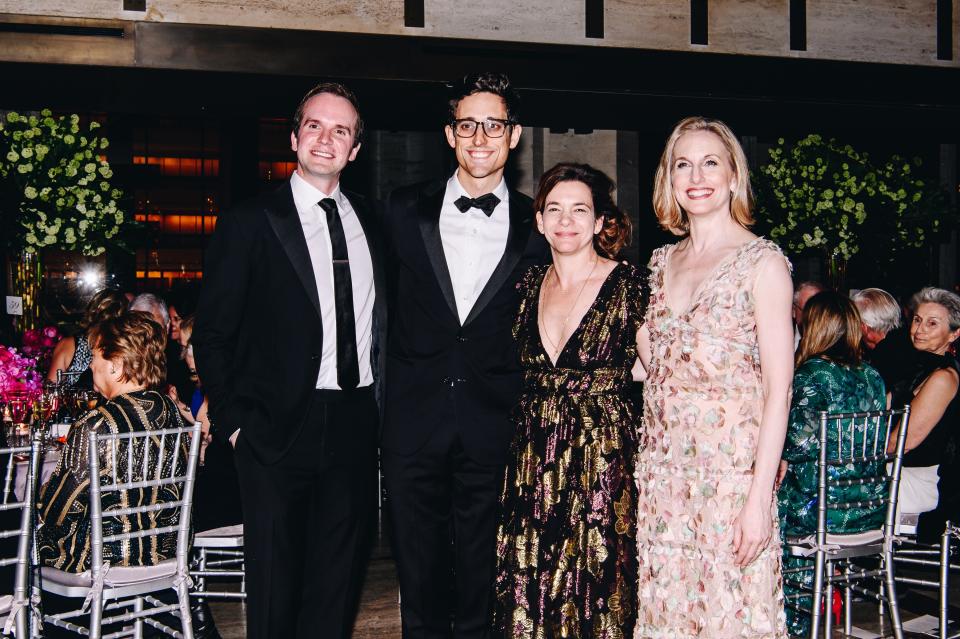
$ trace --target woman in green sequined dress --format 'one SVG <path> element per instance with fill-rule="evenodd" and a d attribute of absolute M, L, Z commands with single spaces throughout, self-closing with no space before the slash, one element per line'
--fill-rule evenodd
<path fill-rule="evenodd" d="M 587 165 L 560 164 L 543 176 L 535 203 L 538 227 L 552 247 L 554 262 L 550 267 L 534 267 L 520 283 L 523 297 L 514 330 L 525 375 L 524 390 L 517 412 L 517 434 L 513 444 L 501 499 L 502 513 L 497 540 L 495 635 L 516 638 L 590 637 L 619 639 L 630 634 L 635 618 L 636 550 L 634 532 L 635 488 L 633 477 L 638 412 L 630 398 L 631 372 L 637 357 L 636 336 L 644 315 L 647 297 L 646 272 L 612 259 L 630 236 L 630 221 L 611 201 L 613 185 L 609 178 Z"/>
<path fill-rule="evenodd" d="M 778 494 L 778 505 L 783 536 L 803 536 L 816 532 L 820 412 L 837 413 L 882 410 L 886 405 L 884 384 L 878 372 L 861 360 L 862 331 L 859 314 L 850 299 L 829 290 L 818 294 L 808 301 L 803 312 L 804 331 L 797 355 L 791 407 L 781 466 L 782 481 Z M 827 510 L 828 526 L 834 533 L 854 533 L 877 528 L 883 524 L 885 509 L 880 507 Z M 810 559 L 792 557 L 785 549 L 783 559 L 786 575 L 784 590 L 787 599 L 809 609 L 811 597 L 791 598 L 801 592 L 801 586 L 812 587 L 813 564 Z M 883 498 L 887 487 L 878 483 L 833 489 L 845 494 L 834 493 L 838 499 L 868 501 Z M 810 616 L 786 606 L 788 632 L 794 636 L 808 636 Z M 852 479 L 876 473 L 876 468 L 849 465 L 844 467 L 832 466 L 827 471 L 836 479 Z M 833 456 L 839 443 L 835 431 L 829 430 L 828 457 Z M 789 568 L 809 568 L 801 573 L 790 573 Z M 854 443 L 857 448 L 863 444 L 859 437 Z"/>

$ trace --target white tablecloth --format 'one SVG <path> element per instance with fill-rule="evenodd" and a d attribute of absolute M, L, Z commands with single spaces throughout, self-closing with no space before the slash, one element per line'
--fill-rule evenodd
<path fill-rule="evenodd" d="M 37 491 L 50 478 L 60 458 L 60 449 L 53 449 L 46 452 L 39 469 L 40 473 L 40 481 L 37 486 Z M 22 499 L 26 482 L 28 467 L 26 460 L 17 463 L 14 492 L 17 499 Z"/>

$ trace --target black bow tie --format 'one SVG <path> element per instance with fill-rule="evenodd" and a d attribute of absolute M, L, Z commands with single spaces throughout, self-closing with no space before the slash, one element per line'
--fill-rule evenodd
<path fill-rule="evenodd" d="M 500 199 L 492 193 L 488 193 L 477 198 L 471 198 L 466 196 L 462 196 L 455 200 L 454 204 L 462 213 L 466 213 L 470 208 L 477 208 L 484 212 L 486 216 L 490 217 L 496 206 L 500 203 Z"/>

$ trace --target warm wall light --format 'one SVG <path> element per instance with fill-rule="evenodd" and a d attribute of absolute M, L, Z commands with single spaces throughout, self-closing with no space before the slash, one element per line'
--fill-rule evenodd
<path fill-rule="evenodd" d="M 199 176 L 218 177 L 220 160 L 218 159 L 160 156 L 149 156 L 135 155 L 133 159 L 133 165 L 159 166 L 160 174 L 164 176 L 181 176 L 194 177 Z"/>

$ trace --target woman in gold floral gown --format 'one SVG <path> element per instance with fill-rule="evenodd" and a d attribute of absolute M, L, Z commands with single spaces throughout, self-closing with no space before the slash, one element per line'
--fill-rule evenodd
<path fill-rule="evenodd" d="M 778 531 L 773 487 L 786 428 L 792 372 L 791 286 L 788 263 L 773 243 L 755 236 L 746 228 L 752 221 L 747 162 L 734 134 L 721 122 L 690 117 L 678 124 L 668 141 L 655 180 L 654 204 L 661 225 L 685 239 L 655 251 L 650 262 L 650 302 L 641 336 L 641 357 L 649 374 L 644 387 L 644 412 L 637 468 L 638 494 L 638 616 L 635 638 L 785 638 Z"/>
<path fill-rule="evenodd" d="M 602 173 L 586 165 L 560 164 L 543 176 L 535 203 L 538 226 L 552 247 L 554 262 L 550 267 L 533 267 L 519 285 L 524 296 L 514 329 L 525 374 L 525 387 L 517 413 L 517 431 L 503 488 L 501 524 L 498 529 L 495 625 L 495 636 L 543 639 L 565 637 L 617 639 L 630 635 L 635 617 L 636 559 L 634 533 L 635 486 L 632 478 L 638 414 L 629 396 L 636 351 L 636 336 L 647 304 L 646 273 L 612 259 L 630 236 L 630 221 L 612 202 L 613 183 Z"/>

